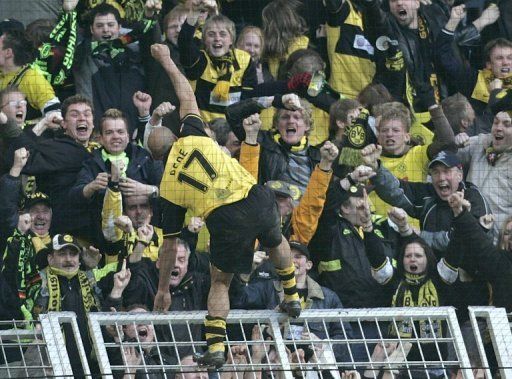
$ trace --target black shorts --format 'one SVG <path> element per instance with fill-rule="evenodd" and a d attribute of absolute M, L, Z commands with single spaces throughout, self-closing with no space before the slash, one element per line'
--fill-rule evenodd
<path fill-rule="evenodd" d="M 214 210 L 206 219 L 206 224 L 210 234 L 210 257 L 212 264 L 223 272 L 232 273 L 250 273 L 254 253 L 255 241 L 257 238 L 263 246 L 270 248 L 278 246 L 282 239 L 280 216 L 275 196 L 272 190 L 262 185 L 254 185 L 246 198 L 234 203 L 222 206 Z"/>

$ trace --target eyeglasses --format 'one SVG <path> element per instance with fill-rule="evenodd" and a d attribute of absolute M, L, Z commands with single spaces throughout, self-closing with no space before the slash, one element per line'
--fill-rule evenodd
<path fill-rule="evenodd" d="M 27 105 L 27 101 L 25 100 L 12 100 L 7 102 L 2 105 L 2 108 L 8 105 L 9 106 L 14 108 L 15 107 L 22 106 L 26 106 Z"/>

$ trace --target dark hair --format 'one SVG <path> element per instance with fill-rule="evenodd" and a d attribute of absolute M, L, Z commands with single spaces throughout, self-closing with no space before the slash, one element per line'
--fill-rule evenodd
<path fill-rule="evenodd" d="M 8 86 L 0 91 L 0 108 L 4 103 L 4 97 L 10 94 L 15 93 L 20 93 L 24 95 L 26 98 L 26 95 L 16 86 Z"/>
<path fill-rule="evenodd" d="M 498 47 L 502 47 L 500 48 L 507 47 L 512 48 L 512 42 L 507 39 L 503 38 L 497 38 L 488 42 L 484 47 L 484 54 L 485 62 L 490 62 L 490 58 L 492 51 L 493 50 Z"/>
<path fill-rule="evenodd" d="M 146 310 L 148 313 L 149 311 L 149 310 L 147 306 L 143 304 L 135 303 L 130 305 L 129 305 L 125 308 L 125 312 L 129 312 L 133 310 L 138 308 Z"/>
<path fill-rule="evenodd" d="M 265 6 L 262 12 L 263 30 L 264 38 L 265 42 L 263 54 L 263 59 L 273 58 L 284 59 L 290 46 L 294 39 L 304 35 L 308 29 L 305 20 L 299 15 L 296 3 L 289 0 L 274 0 Z"/>
<path fill-rule="evenodd" d="M 35 59 L 36 53 L 31 41 L 27 37 L 26 33 L 22 31 L 12 30 L 3 32 L 3 48 L 5 49 L 9 48 L 12 49 L 14 57 L 14 64 L 17 66 L 22 66 L 33 61 Z"/>
<path fill-rule="evenodd" d="M 317 71 L 325 69 L 325 63 L 324 61 L 318 52 L 312 49 L 300 49 L 293 52 L 288 58 L 284 66 L 286 73 L 290 76 L 300 73 L 307 72 L 313 73 Z"/>
<path fill-rule="evenodd" d="M 111 14 L 113 14 L 118 24 L 121 24 L 122 19 L 119 12 L 115 7 L 111 5 L 106 3 L 102 3 L 95 7 L 91 10 L 88 17 L 89 19 L 89 24 L 92 26 L 94 23 L 95 18 L 98 16 L 103 16 Z"/>
<path fill-rule="evenodd" d="M 405 255 L 405 251 L 408 246 L 414 243 L 418 244 L 424 250 L 427 261 L 426 269 L 426 273 L 428 276 L 434 274 L 437 270 L 437 260 L 432 248 L 421 238 L 417 236 L 413 236 L 415 237 L 410 237 L 403 241 L 400 247 L 399 253 L 397 259 L 397 274 L 400 279 L 405 278 L 405 271 L 403 261 Z"/>
<path fill-rule="evenodd" d="M 88 98 L 82 95 L 77 94 L 69 97 L 64 100 L 61 105 L 61 112 L 63 117 L 65 118 L 69 107 L 70 106 L 74 104 L 85 104 L 89 106 L 94 113 L 93 102 Z"/>
<path fill-rule="evenodd" d="M 470 104 L 467 98 L 463 95 L 459 93 L 458 93 L 446 98 L 441 102 L 442 108 L 447 119 L 449 123 L 455 134 L 460 133 L 460 126 L 463 120 L 468 118 L 468 110 L 467 105 Z"/>
<path fill-rule="evenodd" d="M 121 110 L 113 108 L 109 109 L 107 109 L 102 116 L 102 117 L 99 124 L 100 126 L 99 130 L 101 135 L 103 134 L 103 126 L 104 122 L 108 119 L 119 119 L 124 121 L 125 127 L 128 132 L 129 130 L 129 126 L 127 118 L 125 116 Z"/>
<path fill-rule="evenodd" d="M 37 19 L 29 24 L 26 29 L 26 34 L 28 39 L 32 42 L 33 46 L 37 49 L 44 43 L 49 41 L 49 37 L 55 25 L 54 21 L 50 19 Z"/>
<path fill-rule="evenodd" d="M 377 83 L 371 83 L 361 90 L 357 98 L 362 105 L 366 108 L 372 113 L 373 111 L 373 107 L 376 105 L 393 101 L 393 97 L 387 88 L 383 84 Z"/>
<path fill-rule="evenodd" d="M 345 99 L 337 101 L 331 105 L 329 113 L 329 140 L 335 139 L 334 138 L 338 129 L 337 121 L 342 121 L 347 123 L 348 115 L 349 111 L 360 107 L 361 105 L 358 100 L 352 99 Z"/>
<path fill-rule="evenodd" d="M 231 132 L 231 128 L 228 123 L 226 119 L 222 118 L 216 118 L 209 122 L 209 126 L 211 130 L 215 133 L 215 139 L 220 146 L 225 146 L 228 140 L 229 133 Z"/>

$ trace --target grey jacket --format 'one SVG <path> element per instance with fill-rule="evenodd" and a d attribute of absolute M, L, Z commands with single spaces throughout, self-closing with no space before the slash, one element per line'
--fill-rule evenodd
<path fill-rule="evenodd" d="M 458 150 L 458 155 L 464 166 L 468 168 L 467 180 L 479 187 L 482 193 L 486 198 L 495 217 L 495 221 L 493 230 L 493 234 L 496 239 L 501 228 L 506 218 L 512 214 L 512 148 L 505 151 L 496 161 L 494 165 L 488 164 L 486 150 L 491 145 L 492 137 L 490 134 L 480 134 L 470 138 L 470 142 L 468 146 Z"/>

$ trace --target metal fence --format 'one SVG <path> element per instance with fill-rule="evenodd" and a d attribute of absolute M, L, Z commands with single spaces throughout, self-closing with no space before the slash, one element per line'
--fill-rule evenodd
<path fill-rule="evenodd" d="M 291 320 L 281 314 L 271 311 L 231 311 L 228 318 L 227 363 L 219 372 L 198 367 L 192 360 L 192 354 L 204 351 L 206 345 L 201 336 L 205 312 L 175 312 L 166 314 L 144 313 L 89 313 L 88 318 L 89 337 L 92 343 L 93 357 L 88 363 L 75 315 L 69 312 L 50 313 L 42 316 L 38 323 L 0 322 L 0 378 L 23 377 L 73 377 L 73 367 L 79 363 L 86 377 L 99 370 L 97 377 L 122 377 L 130 374 L 134 377 L 183 378 L 192 373 L 197 378 L 269 378 L 284 379 L 299 377 L 310 379 L 319 378 L 341 378 L 341 371 L 358 371 L 361 376 L 372 378 L 384 376 L 390 378 L 449 378 L 457 372 L 463 379 L 474 377 L 460 328 L 453 307 L 436 308 L 390 308 L 368 309 L 305 310 L 300 318 Z M 471 307 L 470 314 L 477 348 L 485 368 L 489 365 L 484 348 L 484 340 L 491 340 L 502 378 L 512 378 L 512 335 L 504 309 L 488 307 Z M 71 362 L 65 344 L 71 337 L 76 343 L 79 352 L 73 356 Z M 481 333 L 477 322 L 483 319 L 488 325 L 487 331 Z M 491 379 L 491 372 L 487 368 L 486 376 Z"/>
<path fill-rule="evenodd" d="M 491 378 L 491 374 L 488 356 L 484 346 L 484 340 L 492 343 L 493 355 L 496 359 L 496 363 L 502 379 L 512 379 L 512 337 L 511 326 L 504 308 L 486 307 L 469 307 L 469 312 L 472 329 L 474 334 L 482 364 L 485 369 L 487 378 Z M 484 331 L 479 324 L 479 320 L 484 320 L 485 326 Z"/>
<path fill-rule="evenodd" d="M 227 347 L 230 352 L 228 362 L 221 370 L 225 373 L 231 372 L 235 378 L 242 374 L 256 378 L 260 371 L 270 378 L 315 377 L 340 377 L 338 369 L 358 370 L 375 379 L 384 370 L 390 377 L 431 378 L 443 377 L 448 379 L 452 371 L 462 368 L 462 377 L 471 378 L 470 364 L 454 310 L 450 308 L 416 308 L 388 309 L 335 310 L 305 310 L 299 319 L 293 320 L 272 311 L 231 311 L 228 320 L 228 332 Z M 194 339 L 194 328 L 202 324 L 205 312 L 186 313 L 150 314 L 97 313 L 89 315 L 90 329 L 102 375 L 136 372 L 158 372 L 165 377 L 181 371 L 193 371 L 198 369 L 186 357 L 205 348 L 205 343 Z M 410 332 L 406 337 L 392 331 L 403 330 L 405 324 Z M 126 339 L 126 331 L 143 330 L 143 334 L 133 333 Z M 449 350 L 455 352 L 452 359 L 447 359 Z M 111 335 L 105 338 L 105 327 L 109 328 Z M 176 330 L 180 330 L 182 338 L 175 338 Z M 132 359 L 134 350 L 142 358 Z M 147 340 L 148 330 L 151 334 L 151 340 Z M 172 337 L 164 339 L 163 334 Z M 188 362 L 182 366 L 181 361 Z"/>

